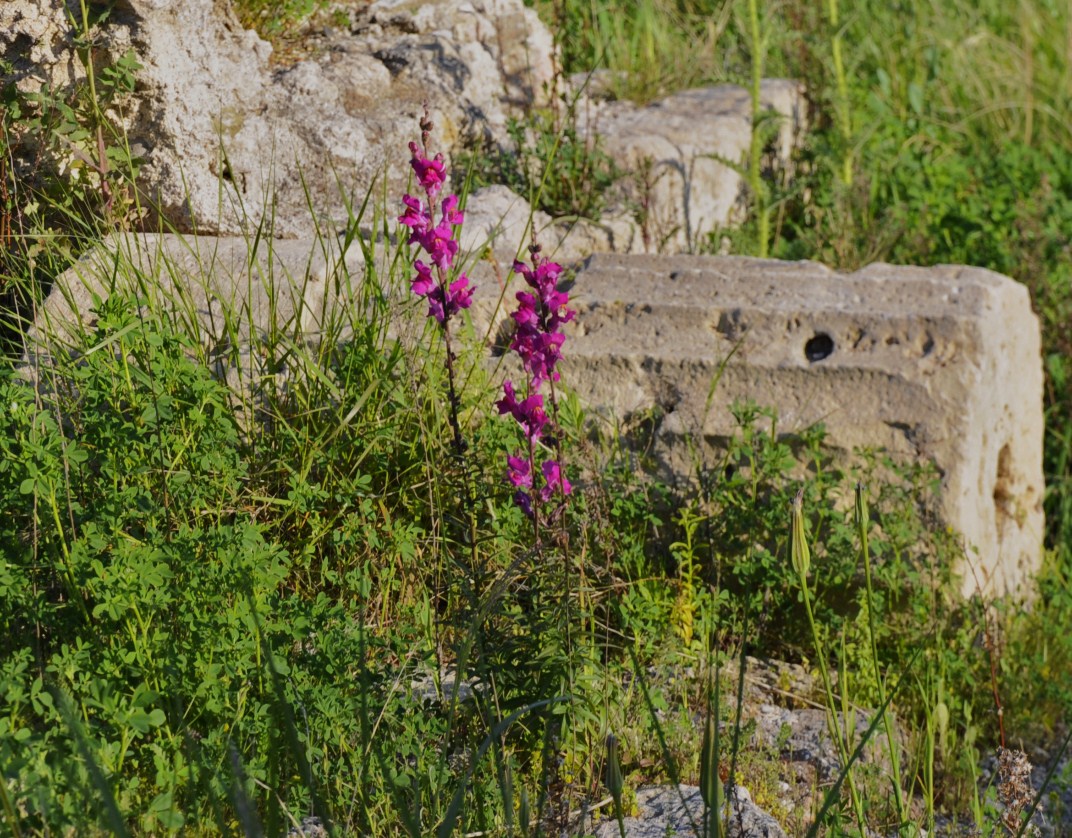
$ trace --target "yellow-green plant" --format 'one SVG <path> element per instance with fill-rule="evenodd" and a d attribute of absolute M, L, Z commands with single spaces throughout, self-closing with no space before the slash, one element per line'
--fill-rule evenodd
<path fill-rule="evenodd" d="M 871 558 L 868 539 L 869 511 L 864 487 L 858 483 L 855 488 L 854 501 L 854 514 L 860 546 L 860 552 L 865 571 L 866 603 L 870 649 L 880 703 L 885 709 L 887 700 L 884 676 L 880 669 L 877 641 L 877 629 L 875 619 L 875 597 L 872 582 Z M 894 797 L 901 828 L 908 828 L 911 815 L 904 795 L 901 779 L 901 754 L 894 730 L 894 723 L 888 710 L 884 709 L 881 714 L 888 747 Z"/>
<path fill-rule="evenodd" d="M 674 606 L 672 619 L 676 630 L 687 648 L 692 644 L 699 606 L 698 595 L 698 585 L 701 581 L 699 564 L 696 550 L 698 546 L 696 539 L 699 526 L 706 520 L 706 516 L 701 515 L 691 506 L 686 506 L 681 510 L 677 522 L 684 532 L 684 540 L 675 542 L 670 545 L 670 550 L 676 561 L 678 568 L 679 590 Z"/>

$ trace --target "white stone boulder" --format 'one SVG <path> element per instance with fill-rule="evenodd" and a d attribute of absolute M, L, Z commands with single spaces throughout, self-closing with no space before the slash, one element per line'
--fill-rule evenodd
<path fill-rule="evenodd" d="M 311 31 L 309 56 L 287 67 L 273 62 L 272 46 L 239 24 L 227 0 L 120 0 L 90 28 L 98 88 L 106 68 L 128 52 L 139 61 L 134 92 L 110 103 L 107 115 L 122 131 L 140 167 L 138 185 L 148 228 L 219 235 L 246 235 L 258 230 L 277 237 L 305 237 L 346 222 L 346 202 L 358 206 L 375 183 L 399 194 L 409 178 L 407 143 L 418 135 L 417 120 L 427 102 L 435 123 L 434 146 L 448 154 L 504 142 L 508 118 L 549 99 L 554 89 L 554 46 L 549 30 L 521 0 L 381 0 L 350 10 L 347 26 Z M 572 229 L 573 252 L 683 252 L 703 248 L 710 234 L 740 220 L 744 194 L 740 165 L 745 163 L 753 126 L 750 95 L 742 87 L 725 86 L 681 92 L 645 106 L 609 101 L 583 87 L 576 108 L 581 135 L 609 152 L 626 172 L 615 204 L 599 223 L 583 221 Z M 69 0 L 10 0 L 0 5 L 0 55 L 11 67 L 0 79 L 27 94 L 47 89 L 62 97 L 86 82 L 86 69 L 76 47 L 82 16 Z M 778 121 L 764 165 L 787 170 L 792 146 L 804 123 L 804 97 L 800 83 L 769 79 L 762 84 L 761 105 Z M 45 154 L 97 157 L 98 148 L 87 140 L 84 148 L 49 147 Z M 41 149 L 29 149 L 26 169 Z M 61 172 L 72 161 L 57 159 Z"/>
<path fill-rule="evenodd" d="M 637 235 L 625 239 L 619 232 L 615 252 L 696 252 L 706 244 L 709 235 L 739 222 L 746 197 L 743 171 L 747 166 L 753 128 L 751 94 L 735 84 L 683 91 L 642 106 L 620 101 L 601 102 L 596 94 L 577 105 L 581 129 L 590 140 L 595 140 L 632 176 L 623 182 L 625 193 L 619 207 L 629 206 L 637 222 Z M 765 170 L 781 169 L 789 172 L 792 152 L 805 125 L 805 97 L 802 83 L 772 78 L 761 83 L 760 105 L 776 123 L 763 157 Z"/>
<path fill-rule="evenodd" d="M 409 176 L 407 143 L 419 136 L 418 119 L 427 101 L 436 125 L 434 143 L 445 152 L 486 141 L 504 132 L 507 116 L 544 94 L 550 80 L 553 44 L 548 30 L 520 0 L 380 0 L 358 10 L 349 31 L 336 32 L 315 55 L 290 67 L 271 66 L 271 46 L 239 24 L 227 0 L 119 0 L 92 32 L 97 72 L 130 50 L 141 64 L 134 93 L 111 111 L 141 161 L 139 184 L 146 206 L 158 211 L 166 229 L 204 234 L 249 234 L 259 227 L 277 236 L 312 235 L 315 216 L 329 225 L 345 218 L 344 195 L 358 205 L 372 185 L 386 176 L 390 193 L 402 190 Z M 63 94 L 86 77 L 73 46 L 77 31 L 64 0 L 15 0 L 0 5 L 0 55 L 15 67 L 3 80 L 28 93 L 46 87 Z"/>

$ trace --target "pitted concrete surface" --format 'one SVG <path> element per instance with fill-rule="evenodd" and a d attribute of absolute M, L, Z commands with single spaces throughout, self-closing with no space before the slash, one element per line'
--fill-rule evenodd
<path fill-rule="evenodd" d="M 1039 326 L 1025 287 L 1008 278 L 982 269 L 947 266 L 925 268 L 873 265 L 853 274 L 840 274 L 813 262 L 790 263 L 737 257 L 599 255 L 591 257 L 579 272 L 570 297 L 579 314 L 564 351 L 563 376 L 590 409 L 618 422 L 645 415 L 655 422 L 656 454 L 670 474 L 688 474 L 686 441 L 717 444 L 737 428 L 730 406 L 743 400 L 778 409 L 779 428 L 790 433 L 822 421 L 833 449 L 882 448 L 899 457 L 932 460 L 942 475 L 941 517 L 963 535 L 968 557 L 960 571 L 964 593 L 998 594 L 1016 589 L 1040 565 L 1043 539 L 1042 372 Z"/>

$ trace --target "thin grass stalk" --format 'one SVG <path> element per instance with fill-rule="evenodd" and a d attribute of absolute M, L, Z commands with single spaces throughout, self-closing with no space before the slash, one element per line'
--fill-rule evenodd
<path fill-rule="evenodd" d="M 886 705 L 886 699 L 884 679 L 880 671 L 880 663 L 878 655 L 874 614 L 874 597 L 868 537 L 868 508 L 863 486 L 857 482 L 855 489 L 855 516 L 862 558 L 864 566 L 867 601 L 867 610 L 870 647 L 880 703 Z M 895 801 L 899 820 L 899 829 L 903 829 L 910 820 L 910 814 L 905 801 L 901 784 L 900 763 L 900 754 L 889 713 L 883 711 L 883 724 L 888 745 Z"/>
<path fill-rule="evenodd" d="M 845 737 L 837 718 L 837 704 L 833 690 L 826 659 L 812 607 L 808 576 L 810 556 L 804 525 L 802 507 L 804 487 L 798 491 L 792 506 L 791 555 L 794 569 L 798 575 L 804 605 L 815 648 L 815 653 L 819 666 L 825 694 L 829 730 L 837 748 L 843 771 L 847 780 L 853 809 L 861 835 L 866 834 L 865 823 L 862 801 L 852 779 L 849 763 L 849 755 Z"/>
<path fill-rule="evenodd" d="M 934 768 L 936 752 L 934 711 L 932 711 L 928 695 L 924 694 L 921 703 L 924 709 L 925 717 L 925 738 L 922 770 L 923 776 L 922 780 L 924 795 L 925 817 L 929 834 L 934 834 L 935 812 L 934 806 L 935 788 L 935 775 Z M 921 684 L 920 691 L 924 691 Z"/>
<path fill-rule="evenodd" d="M 523 838 L 528 838 L 530 831 L 532 815 L 530 802 L 527 788 L 523 783 L 519 791 L 518 814 L 519 828 Z"/>
<path fill-rule="evenodd" d="M 918 646 L 912 654 L 904 670 L 887 699 L 887 703 L 879 707 L 860 741 L 842 767 L 837 779 L 826 795 L 824 802 L 817 816 L 806 834 L 806 838 L 815 838 L 824 821 L 826 814 L 839 798 L 841 785 L 849 778 L 852 766 L 861 755 L 865 746 L 880 724 L 880 714 L 886 710 L 890 701 L 900 692 L 923 650 L 923 646 Z M 860 835 L 868 835 L 864 827 L 860 825 Z"/>
<path fill-rule="evenodd" d="M 513 802 L 514 794 L 514 782 L 509 753 L 505 749 L 504 737 L 500 737 L 493 750 L 493 758 L 495 762 L 496 774 L 499 786 L 500 795 L 503 805 L 503 817 L 507 834 L 513 834 L 515 825 L 515 815 Z"/>
<path fill-rule="evenodd" d="M 747 644 L 742 640 L 740 654 L 738 662 L 738 674 L 736 696 L 736 713 L 734 723 L 730 762 L 728 773 L 728 783 L 730 792 L 735 794 L 735 780 L 741 744 L 742 719 L 744 704 L 745 677 L 747 664 Z M 746 610 L 742 634 L 743 638 L 748 636 L 750 610 Z"/>
<path fill-rule="evenodd" d="M 723 786 L 719 775 L 720 759 L 720 687 L 716 653 L 716 668 L 709 684 L 707 700 L 705 727 L 700 756 L 700 785 L 701 797 L 704 803 L 703 834 L 705 838 L 723 838 L 722 811 L 725 798 Z"/>
<path fill-rule="evenodd" d="M 842 154 L 840 177 L 843 186 L 850 187 L 853 181 L 853 167 L 851 109 L 847 79 L 842 52 L 842 34 L 840 28 L 840 17 L 839 0 L 828 0 L 827 8 L 831 29 L 831 49 L 834 68 L 837 97 L 835 107 L 844 148 Z"/>
<path fill-rule="evenodd" d="M 247 793 L 245 787 L 246 778 L 239 755 L 233 743 L 229 743 L 228 754 L 231 771 L 231 780 L 229 787 L 235 815 L 246 838 L 261 838 L 264 832 L 256 813 L 256 806 Z M 220 831 L 227 832 L 229 824 Z"/>
<path fill-rule="evenodd" d="M 762 155 L 764 146 L 763 133 L 760 129 L 763 119 L 761 96 L 765 47 L 759 21 L 758 0 L 749 0 L 749 33 L 751 44 L 751 130 L 748 179 L 756 214 L 758 228 L 757 256 L 765 259 L 769 254 L 770 207 L 767 198 L 767 187 L 763 179 Z"/>
<path fill-rule="evenodd" d="M 22 834 L 19 824 L 19 820 L 16 814 L 7 791 L 7 781 L 0 777 L 0 804 L 2 804 L 5 816 L 12 835 L 16 838 L 21 838 Z"/>
<path fill-rule="evenodd" d="M 624 779 L 621 770 L 618 749 L 618 739 L 612 734 L 607 736 L 606 743 L 606 763 L 604 783 L 611 795 L 614 803 L 614 809 L 619 831 L 620 838 L 626 838 L 622 800 L 624 788 Z"/>
<path fill-rule="evenodd" d="M 63 558 L 63 565 L 64 577 L 69 596 L 75 603 L 86 625 L 91 625 L 92 621 L 83 592 L 78 586 L 73 571 L 73 561 L 62 524 L 55 485 L 50 481 L 48 487 L 48 505 L 56 530 L 56 536 L 59 541 Z"/>

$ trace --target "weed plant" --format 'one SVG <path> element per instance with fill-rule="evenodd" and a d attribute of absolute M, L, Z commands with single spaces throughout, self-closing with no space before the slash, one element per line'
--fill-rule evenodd
<path fill-rule="evenodd" d="M 473 188 L 493 184 L 501 184 L 526 197 L 534 207 L 555 217 L 599 219 L 611 188 L 624 176 L 619 166 L 598 144 L 578 137 L 574 108 L 568 102 L 560 104 L 558 109 L 534 110 L 526 120 L 510 119 L 507 129 L 508 141 L 507 146 L 484 149 L 464 159 L 462 163 L 472 170 Z"/>

